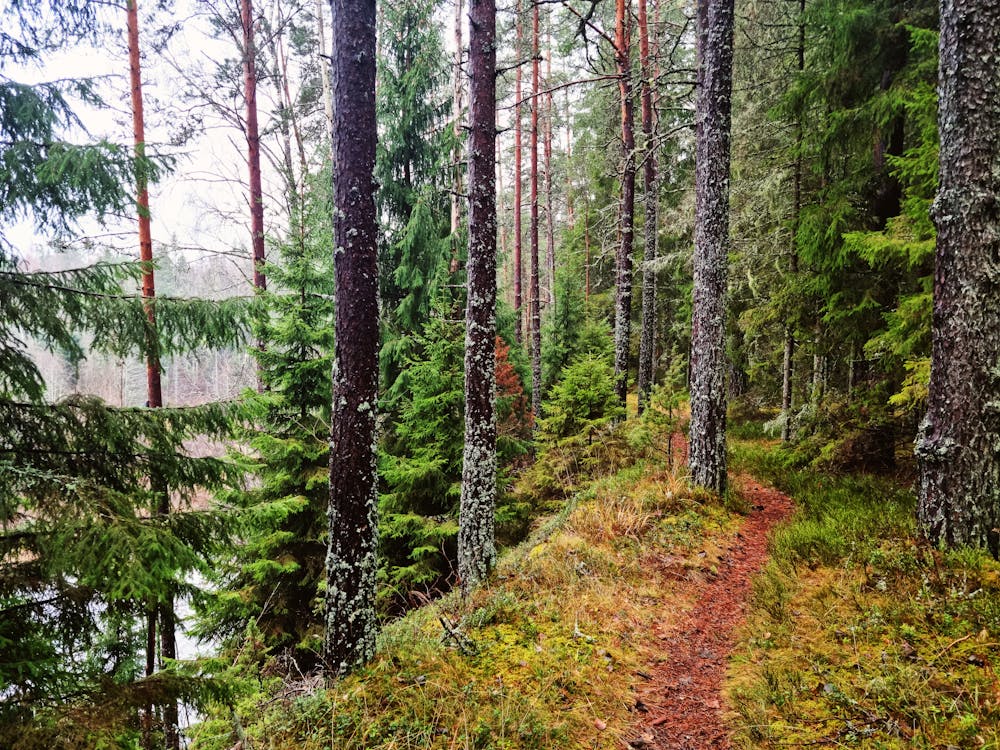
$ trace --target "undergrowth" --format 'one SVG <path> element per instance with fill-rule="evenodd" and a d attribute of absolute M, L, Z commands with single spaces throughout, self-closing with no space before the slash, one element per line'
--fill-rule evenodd
<path fill-rule="evenodd" d="M 669 470 L 659 452 L 629 447 L 635 420 L 612 427 L 599 456 L 611 474 L 589 481 L 567 474 L 562 487 L 574 490 L 560 511 L 539 526 L 526 542 L 506 553 L 489 582 L 463 600 L 456 592 L 434 601 L 384 628 L 376 657 L 369 666 L 326 690 L 316 675 L 291 680 L 244 672 L 242 678 L 247 689 L 234 711 L 222 706 L 198 728 L 195 748 L 221 750 L 240 742 L 243 748 L 278 750 L 444 748 L 622 748 L 635 721 L 633 688 L 660 643 L 652 643 L 652 624 L 689 605 L 668 596 L 679 568 L 693 574 L 716 563 L 722 539 L 735 532 L 736 517 L 716 500 L 689 490 L 683 474 Z"/>
<path fill-rule="evenodd" d="M 775 485 L 793 497 L 800 509 L 793 521 L 773 535 L 771 561 L 755 581 L 749 618 L 733 660 L 727 689 L 738 748 L 813 746 L 872 748 L 1000 748 L 1000 564 L 981 553 L 968 550 L 941 552 L 917 540 L 913 494 L 885 479 L 868 476 L 835 476 L 791 468 L 779 447 L 758 442 L 737 442 L 732 449 L 733 465 Z"/>

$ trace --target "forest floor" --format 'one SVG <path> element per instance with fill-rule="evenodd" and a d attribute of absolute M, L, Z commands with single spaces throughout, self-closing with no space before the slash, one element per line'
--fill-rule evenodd
<path fill-rule="evenodd" d="M 649 666 L 649 680 L 637 692 L 637 704 L 644 719 L 638 727 L 631 746 L 661 750 L 700 750 L 729 747 L 729 727 L 725 719 L 726 707 L 722 692 L 731 654 L 737 642 L 737 630 L 744 620 L 753 577 L 763 568 L 768 556 L 768 537 L 775 526 L 789 517 L 793 510 L 792 501 L 785 495 L 745 475 L 736 478 L 737 490 L 752 511 L 729 541 L 713 575 L 688 577 L 669 595 L 692 603 L 686 614 L 655 623 L 653 634 L 662 644 L 662 651 Z"/>
<path fill-rule="evenodd" d="M 1000 564 L 980 552 L 931 550 L 916 536 L 913 493 L 891 478 L 834 474 L 792 467 L 773 442 L 756 433 L 730 442 L 732 492 L 721 499 L 688 484 L 684 441 L 675 439 L 673 457 L 662 432 L 643 437 L 644 426 L 631 421 L 606 438 L 552 451 L 540 464 L 549 473 L 590 466 L 590 478 L 575 477 L 555 515 L 540 517 L 530 538 L 503 554 L 495 575 L 465 598 L 451 592 L 385 626 L 373 662 L 326 691 L 319 680 L 282 676 L 269 667 L 241 668 L 246 687 L 234 709 L 226 703 L 195 731 L 198 750 L 230 750 L 236 743 L 273 750 L 479 750 L 768 749 L 791 746 L 831 746 L 867 749 L 1000 748 Z"/>

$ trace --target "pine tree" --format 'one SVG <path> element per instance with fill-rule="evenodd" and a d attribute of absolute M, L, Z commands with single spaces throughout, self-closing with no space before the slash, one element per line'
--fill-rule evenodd
<path fill-rule="evenodd" d="M 996 459 L 998 382 L 996 369 L 1000 356 L 1000 314 L 996 292 L 996 260 L 1000 247 L 1000 229 L 996 209 L 1000 170 L 1000 71 L 992 57 L 1000 44 L 1000 10 L 995 3 L 972 0 L 943 0 L 941 7 L 940 65 L 940 188 L 933 213 L 938 232 L 935 275 L 933 350 L 928 411 L 917 446 L 921 472 L 918 517 L 931 542 L 988 547 L 996 557 L 1000 548 L 1000 476 Z"/>
<path fill-rule="evenodd" d="M 734 11 L 732 0 L 699 0 L 697 11 L 698 62 L 696 216 L 691 354 L 691 389 L 690 466 L 694 483 L 720 493 L 726 490 L 726 456 L 725 433 L 726 407 L 724 341 L 726 314 L 726 281 L 729 244 L 729 217 L 730 129 Z"/>
<path fill-rule="evenodd" d="M 366 662 L 374 653 L 377 624 L 375 608 L 377 561 L 376 417 L 378 390 L 378 276 L 374 175 L 376 142 L 375 75 L 375 0 L 335 0 L 332 4 L 332 22 L 335 34 L 332 72 L 335 122 L 333 131 L 334 195 L 334 259 L 336 282 L 335 350 L 331 422 L 330 489 L 328 516 L 328 552 L 326 562 L 326 605 L 324 659 L 332 679 Z"/>
<path fill-rule="evenodd" d="M 191 570 L 207 570 L 211 554 L 224 537 L 225 525 L 219 514 L 191 511 L 183 504 L 196 487 L 217 487 L 233 482 L 239 473 L 224 461 L 189 456 L 184 443 L 197 436 L 221 437 L 230 431 L 228 410 L 215 405 L 192 409 L 114 409 L 91 397 L 72 396 L 55 404 L 45 401 L 45 383 L 25 344 L 30 339 L 79 361 L 90 350 L 125 356 L 167 355 L 209 345 L 231 345 L 243 341 L 242 305 L 160 298 L 154 304 L 124 290 L 138 285 L 142 265 L 103 263 L 56 273 L 24 271 L 4 232 L 0 255 L 0 412 L 4 437 L 0 459 L 0 548 L 4 557 L 0 582 L 1 680 L 6 687 L 0 706 L 0 744 L 10 747 L 52 747 L 58 741 L 85 747 L 136 739 L 137 713 L 150 704 L 169 710 L 179 697 L 198 701 L 216 692 L 208 684 L 163 671 L 142 680 L 140 622 L 151 601 L 156 607 L 191 588 L 186 582 Z M 72 92 L 100 105 L 96 88 L 84 80 L 26 85 L 7 78 L 0 85 L 1 221 L 32 217 L 40 230 L 71 234 L 79 217 L 134 212 L 136 176 L 154 180 L 160 171 L 146 155 L 136 160 L 130 149 L 109 143 L 72 143 L 66 136 L 79 124 L 70 102 Z M 19 5 L 4 11 L 4 25 L 20 35 L 4 34 L 0 57 L 26 64 L 42 61 L 54 46 L 95 39 L 99 29 L 92 4 L 69 1 L 42 8 Z M 166 495 L 179 507 L 169 517 L 149 514 Z M 89 713 L 93 719 L 82 723 L 66 718 L 74 711 Z"/>
<path fill-rule="evenodd" d="M 628 386 L 628 358 L 630 347 L 632 288 L 635 181 L 636 172 L 635 151 L 633 87 L 631 76 L 631 0 L 617 0 L 615 22 L 614 53 L 620 100 L 620 116 L 622 147 L 621 192 L 619 207 L 619 242 L 615 258 L 616 289 L 615 298 L 615 327 L 614 331 L 616 392 L 624 409 Z"/>
<path fill-rule="evenodd" d="M 489 573 L 496 561 L 495 526 L 497 456 L 496 447 L 495 383 L 496 295 L 496 192 L 495 175 L 496 103 L 496 0 L 470 0 L 470 43 L 469 250 L 468 254 L 465 361 L 465 431 L 458 547 L 458 566 L 462 589 L 466 593 Z"/>

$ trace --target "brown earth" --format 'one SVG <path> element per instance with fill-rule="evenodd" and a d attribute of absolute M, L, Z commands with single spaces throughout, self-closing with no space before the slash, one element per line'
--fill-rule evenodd
<path fill-rule="evenodd" d="M 793 507 L 789 498 L 776 490 L 762 486 L 750 477 L 738 477 L 735 484 L 753 509 L 720 555 L 713 576 L 689 576 L 670 591 L 671 602 L 688 601 L 693 605 L 677 617 L 671 616 L 654 625 L 652 637 L 662 645 L 641 676 L 646 678 L 636 691 L 636 712 L 641 718 L 632 735 L 630 746 L 650 750 L 701 750 L 730 748 L 729 733 L 724 719 L 726 708 L 721 691 L 737 631 L 744 619 L 753 576 L 763 567 L 768 555 L 768 538 L 772 529 L 791 515 Z"/>

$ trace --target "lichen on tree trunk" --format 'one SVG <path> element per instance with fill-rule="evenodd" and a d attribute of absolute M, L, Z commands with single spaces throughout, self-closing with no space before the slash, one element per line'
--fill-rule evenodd
<path fill-rule="evenodd" d="M 942 0 L 939 73 L 940 189 L 932 212 L 937 228 L 931 372 L 927 412 L 915 447 L 920 463 L 918 518 L 925 534 L 934 543 L 988 547 L 996 556 L 1000 523 L 1000 269 L 1000 66 L 1000 6 L 993 0 Z"/>
<path fill-rule="evenodd" d="M 654 266 L 657 254 L 657 216 L 658 210 L 657 169 L 657 148 L 654 130 L 656 113 L 654 107 L 652 85 L 655 75 L 651 62 L 649 32 L 646 0 L 639 0 L 638 20 L 640 37 L 641 93 L 641 112 L 644 150 L 644 253 L 642 271 L 640 346 L 637 385 L 639 415 L 643 412 L 648 401 L 653 384 L 655 350 L 656 298 Z"/>
<path fill-rule="evenodd" d="M 334 121 L 333 136 L 334 178 L 334 257 L 336 280 L 335 346 L 330 465 L 329 539 L 326 566 L 326 609 L 324 659 L 330 678 L 343 674 L 367 661 L 374 654 L 377 620 L 375 611 L 377 527 L 376 427 L 379 330 L 378 313 L 377 234 L 373 175 L 376 140 L 375 97 L 375 0 L 332 0 Z"/>
<path fill-rule="evenodd" d="M 691 357 L 691 417 L 689 464 L 694 483 L 720 493 L 726 490 L 725 428 L 726 424 L 725 353 L 724 348 L 729 217 L 730 140 L 734 17 L 733 0 L 698 0 L 698 89 L 696 109 L 697 146 L 696 151 L 696 212 Z"/>
<path fill-rule="evenodd" d="M 630 56 L 631 0 L 616 0 L 615 61 L 619 84 L 621 136 L 623 145 L 621 183 L 621 193 L 619 205 L 619 242 L 616 253 L 615 270 L 616 283 L 614 345 L 615 390 L 622 406 L 626 404 L 628 381 L 628 358 L 630 345 L 633 263 L 632 259 L 636 165 L 635 159 L 634 121 Z"/>
<path fill-rule="evenodd" d="M 495 565 L 496 427 L 495 417 L 496 255 L 495 115 L 496 23 L 495 0 L 469 0 L 470 36 L 469 78 L 470 82 L 469 211 L 468 292 L 466 314 L 465 365 L 465 433 L 458 543 L 458 567 L 463 593 L 480 582 Z"/>

